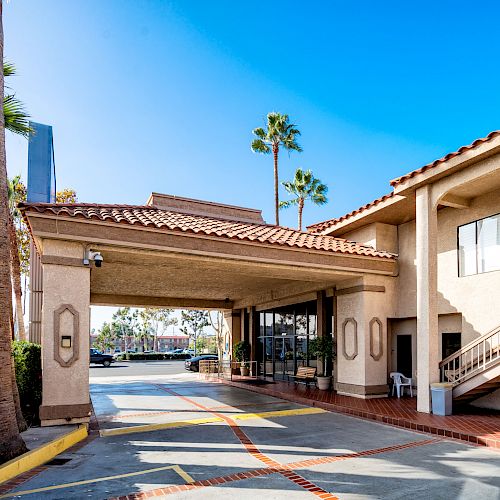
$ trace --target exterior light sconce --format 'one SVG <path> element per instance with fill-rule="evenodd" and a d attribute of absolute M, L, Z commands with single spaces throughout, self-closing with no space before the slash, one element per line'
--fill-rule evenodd
<path fill-rule="evenodd" d="M 61 347 L 66 348 L 71 348 L 72 344 L 72 337 L 70 336 L 62 336 L 61 339 Z"/>

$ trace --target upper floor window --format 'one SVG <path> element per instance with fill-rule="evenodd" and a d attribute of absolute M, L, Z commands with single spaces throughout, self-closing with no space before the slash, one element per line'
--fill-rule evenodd
<path fill-rule="evenodd" d="M 459 227 L 458 230 L 458 246 L 459 276 L 465 276 L 492 271 L 500 270 L 500 213 Z"/>

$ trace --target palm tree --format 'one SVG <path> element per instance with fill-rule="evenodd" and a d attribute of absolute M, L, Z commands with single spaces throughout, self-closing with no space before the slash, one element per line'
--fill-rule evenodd
<path fill-rule="evenodd" d="M 17 206 L 19 189 L 20 179 L 19 175 L 8 181 L 8 194 L 10 217 L 9 221 L 11 268 L 12 282 L 16 304 L 16 318 L 18 329 L 18 335 L 20 340 L 25 340 L 26 336 L 24 321 L 22 301 L 21 268 L 19 254 L 18 243 L 14 221 L 18 215 L 18 210 Z"/>
<path fill-rule="evenodd" d="M 322 184 L 320 180 L 315 178 L 311 170 L 304 171 L 297 167 L 293 181 L 281 182 L 287 192 L 295 197 L 294 199 L 280 202 L 280 208 L 287 208 L 293 205 L 298 205 L 298 229 L 302 231 L 302 217 L 305 201 L 308 200 L 317 205 L 322 205 L 328 202 L 326 195 L 328 188 L 325 184 Z"/>
<path fill-rule="evenodd" d="M 17 423 L 13 393 L 11 341 L 11 326 L 12 296 L 9 243 L 10 236 L 9 227 L 8 182 L 6 165 L 4 109 L 0 115 L 0 437 L 0 464 L 27 451 L 26 445 L 20 435 Z M 0 1 L 0 60 L 3 60 L 3 5 Z M 0 77 L 0 100 L 3 108 L 4 98 L 4 77 L 2 71 Z"/>
<path fill-rule="evenodd" d="M 274 161 L 274 180 L 275 202 L 275 213 L 276 225 L 279 225 L 279 195 L 278 190 L 279 186 L 278 167 L 278 155 L 281 146 L 289 151 L 295 151 L 299 152 L 303 151 L 295 139 L 301 134 L 294 124 L 289 123 L 289 115 L 272 112 L 267 115 L 267 131 L 263 128 L 257 128 L 253 130 L 253 134 L 257 137 L 252 142 L 251 147 L 252 151 L 259 153 L 268 154 L 273 153 Z"/>

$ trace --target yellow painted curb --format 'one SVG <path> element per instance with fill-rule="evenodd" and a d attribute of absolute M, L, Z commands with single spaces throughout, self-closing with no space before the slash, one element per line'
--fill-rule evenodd
<path fill-rule="evenodd" d="M 164 423 L 152 424 L 124 427 L 109 429 L 104 429 L 100 431 L 100 436 L 105 437 L 117 435 L 130 434 L 155 431 L 165 429 L 199 425 L 201 424 L 217 422 L 222 422 L 224 419 L 217 417 L 212 417 L 208 418 L 203 418 L 181 421 L 176 421 Z"/>
<path fill-rule="evenodd" d="M 123 427 L 108 429 L 104 429 L 100 431 L 100 437 L 106 437 L 120 435 L 155 431 L 172 428 L 176 428 L 199 425 L 208 423 L 223 422 L 225 419 L 218 417 L 208 417 L 189 420 L 168 422 L 164 423 L 151 424 Z M 289 416 L 295 416 L 324 413 L 327 411 L 319 408 L 301 408 L 299 409 L 280 410 L 257 413 L 246 413 L 231 415 L 230 418 L 237 420 L 242 420 L 260 418 L 273 418 Z"/>
<path fill-rule="evenodd" d="M 232 415 L 231 418 L 238 420 L 243 420 L 255 418 L 272 418 L 290 416 L 297 416 L 324 413 L 327 411 L 320 408 L 302 408 L 300 409 L 296 409 L 280 410 L 264 412 L 256 413 L 247 413 Z"/>
<path fill-rule="evenodd" d="M 88 433 L 86 425 L 80 425 L 78 428 L 71 431 L 58 438 L 22 455 L 11 460 L 0 466 L 0 484 L 49 461 L 64 451 L 87 437 Z"/>

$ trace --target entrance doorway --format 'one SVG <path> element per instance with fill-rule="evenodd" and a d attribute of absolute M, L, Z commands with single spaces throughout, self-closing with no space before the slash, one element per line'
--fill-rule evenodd
<path fill-rule="evenodd" d="M 406 377 L 411 378 L 413 373 L 412 358 L 412 335 L 397 335 L 397 371 L 401 373 Z"/>
<path fill-rule="evenodd" d="M 316 337 L 316 302 L 313 301 L 261 312 L 259 316 L 259 326 L 260 332 L 257 355 L 259 375 L 287 381 L 289 376 L 293 376 L 300 365 L 316 367 L 316 357 L 309 351 L 309 342 Z"/>

